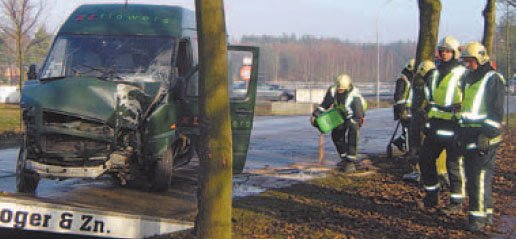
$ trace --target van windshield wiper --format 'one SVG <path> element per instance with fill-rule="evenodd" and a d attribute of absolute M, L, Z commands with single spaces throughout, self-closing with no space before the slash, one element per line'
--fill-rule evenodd
<path fill-rule="evenodd" d="M 124 80 L 123 79 L 122 77 L 118 76 L 116 71 L 112 69 L 100 68 L 98 68 L 87 65 L 81 64 L 83 65 L 78 65 L 76 66 L 72 69 L 74 76 L 80 76 L 93 72 L 97 72 L 101 74 L 93 77 L 95 77 L 101 80 L 108 81 L 112 79 L 120 80 Z M 80 68 L 86 68 L 86 70 L 84 71 L 80 71 Z"/>

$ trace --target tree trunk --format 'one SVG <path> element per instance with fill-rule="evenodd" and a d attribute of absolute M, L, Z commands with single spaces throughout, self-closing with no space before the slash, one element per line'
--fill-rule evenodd
<path fill-rule="evenodd" d="M 416 57 L 416 67 L 421 62 L 425 60 L 429 60 L 433 61 L 435 57 L 435 51 L 437 40 L 441 8 L 441 4 L 439 0 L 419 0 L 420 26 Z M 412 164 L 416 164 L 415 156 L 419 154 L 418 153 L 422 144 L 422 132 L 425 121 L 425 111 L 417 104 L 413 103 L 412 107 L 413 117 L 411 117 L 411 122 L 409 130 L 409 155 L 411 156 Z M 413 102 L 417 99 L 424 99 L 424 91 L 414 84 L 413 85 Z"/>
<path fill-rule="evenodd" d="M 199 73 L 200 77 L 199 86 L 200 97 L 201 135 L 198 141 L 198 152 L 200 160 L 198 202 L 198 214 L 196 220 L 196 227 L 198 238 L 204 239 L 211 238 L 231 238 L 232 162 L 232 143 L 229 104 L 227 69 L 227 43 L 222 0 L 196 0 L 196 13 L 198 33 L 200 67 Z"/>
<path fill-rule="evenodd" d="M 489 56 L 492 56 L 493 48 L 494 37 L 495 23 L 495 4 L 496 0 L 487 0 L 487 1 L 484 11 L 483 9 L 484 23 L 484 29 L 483 40 L 482 42 L 486 49 Z"/>
<path fill-rule="evenodd" d="M 439 25 L 441 8 L 441 4 L 440 0 L 419 0 L 418 4 L 420 16 L 420 27 L 417 47 L 416 58 L 416 65 L 417 65 L 424 60 L 434 60 L 438 34 Z"/>
<path fill-rule="evenodd" d="M 23 55 L 21 42 L 22 40 L 22 32 L 21 25 L 17 28 L 16 37 L 16 42 L 17 58 L 16 56 L 18 67 L 18 73 L 19 71 L 18 79 L 19 97 L 21 103 L 21 96 L 23 85 Z M 23 129 L 23 118 L 22 109 L 20 106 L 19 111 L 19 128 L 21 132 Z"/>

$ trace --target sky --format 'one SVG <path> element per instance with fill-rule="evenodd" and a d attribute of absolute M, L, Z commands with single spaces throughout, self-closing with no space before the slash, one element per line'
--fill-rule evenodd
<path fill-rule="evenodd" d="M 229 36 L 233 39 L 238 39 L 244 35 L 269 35 L 296 34 L 296 36 L 309 35 L 319 37 L 333 37 L 359 43 L 375 43 L 378 35 L 380 43 L 387 43 L 399 41 L 418 41 L 418 11 L 417 0 L 224 0 L 227 29 Z M 455 36 L 462 42 L 478 40 L 482 38 L 484 22 L 481 14 L 486 0 L 441 0 L 442 4 L 439 38 L 449 35 Z M 124 0 L 38 0 L 47 3 L 45 19 L 48 28 L 54 32 L 78 5 L 90 3 L 124 3 Z M 194 10 L 194 0 L 127 0 L 131 3 L 140 3 L 174 5 L 180 5 Z"/>

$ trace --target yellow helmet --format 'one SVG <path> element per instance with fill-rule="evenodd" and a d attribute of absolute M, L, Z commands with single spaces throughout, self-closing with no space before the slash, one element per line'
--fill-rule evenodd
<path fill-rule="evenodd" d="M 470 42 L 465 45 L 465 47 L 463 51 L 462 50 L 461 58 L 475 58 L 480 65 L 483 65 L 487 63 L 490 59 L 487 53 L 486 49 L 481 43 L 477 42 Z"/>
<path fill-rule="evenodd" d="M 405 67 L 405 69 L 406 69 L 412 72 L 415 70 L 415 59 L 413 58 L 411 58 L 407 63 Z"/>
<path fill-rule="evenodd" d="M 459 51 L 460 44 L 458 40 L 451 36 L 447 36 L 443 38 L 438 45 L 437 48 L 439 51 L 442 50 L 446 49 L 454 52 L 454 59 L 459 59 L 460 55 L 460 49 Z"/>
<path fill-rule="evenodd" d="M 336 81 L 337 89 L 345 90 L 349 90 L 351 85 L 351 81 L 349 76 L 346 74 L 342 74 L 338 76 Z"/>
<path fill-rule="evenodd" d="M 423 60 L 419 65 L 416 73 L 422 77 L 423 77 L 431 70 L 435 69 L 435 64 L 433 61 L 429 60 Z"/>

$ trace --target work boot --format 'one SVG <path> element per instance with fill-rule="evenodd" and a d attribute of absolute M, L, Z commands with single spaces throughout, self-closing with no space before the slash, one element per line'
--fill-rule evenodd
<path fill-rule="evenodd" d="M 416 171 L 414 171 L 403 175 L 403 180 L 406 181 L 414 182 L 419 183 L 420 181 L 420 172 Z"/>
<path fill-rule="evenodd" d="M 441 209 L 440 208 L 440 212 L 448 216 L 452 215 L 456 215 L 461 213 L 462 211 L 462 204 L 460 203 L 453 203 L 451 202 L 450 204 L 445 207 Z"/>
<path fill-rule="evenodd" d="M 341 167 L 341 171 L 345 173 L 352 173 L 356 171 L 355 163 L 354 162 L 346 161 L 346 163 L 345 161 Z"/>
<path fill-rule="evenodd" d="M 493 221 L 494 217 L 492 213 L 488 213 L 490 214 L 487 214 L 486 220 L 486 224 L 489 225 L 493 225 Z"/>
<path fill-rule="evenodd" d="M 469 231 L 476 232 L 481 232 L 484 228 L 486 225 L 486 218 L 484 217 L 480 217 L 469 215 L 467 228 Z"/>
<path fill-rule="evenodd" d="M 434 190 L 432 191 L 427 191 L 425 196 L 423 200 L 424 204 L 425 207 L 428 208 L 436 207 L 438 205 L 439 197 L 439 190 Z"/>

